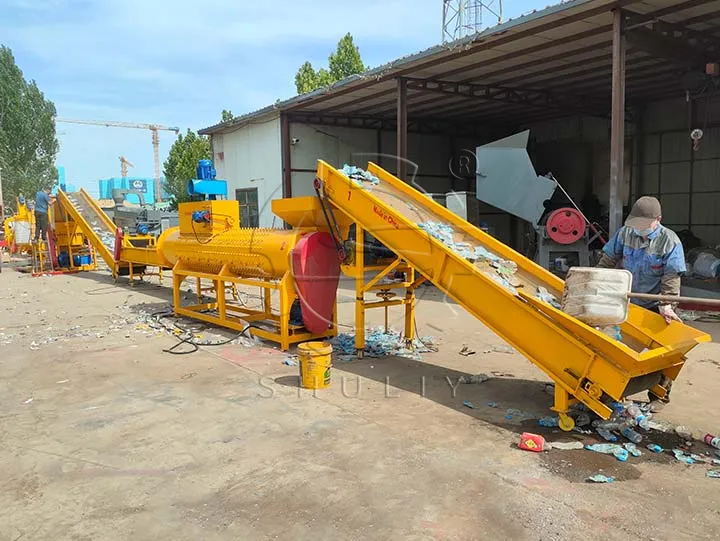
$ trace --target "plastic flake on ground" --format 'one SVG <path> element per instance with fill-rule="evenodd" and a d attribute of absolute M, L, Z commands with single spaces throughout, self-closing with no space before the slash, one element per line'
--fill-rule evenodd
<path fill-rule="evenodd" d="M 588 483 L 589 482 L 596 483 L 611 483 L 615 481 L 616 480 L 612 477 L 607 476 L 600 474 L 598 474 L 587 478 Z"/>

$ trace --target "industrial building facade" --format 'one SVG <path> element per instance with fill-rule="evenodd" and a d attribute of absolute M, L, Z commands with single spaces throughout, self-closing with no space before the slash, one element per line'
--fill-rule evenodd
<path fill-rule="evenodd" d="M 529 151 L 538 174 L 551 173 L 595 220 L 605 216 L 608 229 L 616 229 L 635 196 L 657 195 L 663 204 L 664 223 L 676 231 L 690 230 L 706 245 L 720 244 L 720 107 L 718 103 L 720 40 L 717 36 L 720 0 L 616 0 L 577 0 L 530 14 L 467 38 L 406 57 L 321 89 L 202 130 L 212 138 L 214 163 L 220 178 L 227 179 L 231 196 L 238 200 L 247 226 L 283 227 L 271 212 L 270 201 L 282 197 L 312 195 L 317 158 L 339 167 L 345 163 L 364 166 L 371 160 L 429 193 L 476 190 L 474 151 L 478 146 L 528 128 L 531 132 Z M 481 217 L 500 240 L 521 249 L 527 227 L 502 210 L 481 204 Z"/>

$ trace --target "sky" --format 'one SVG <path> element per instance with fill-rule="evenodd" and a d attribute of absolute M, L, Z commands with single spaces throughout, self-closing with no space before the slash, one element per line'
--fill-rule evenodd
<path fill-rule="evenodd" d="M 309 59 L 316 68 L 327 65 L 327 58 L 345 32 L 351 32 L 366 65 L 376 66 L 437 44 L 441 41 L 442 0 L 364 0 L 360 3 L 325 0 L 255 2 L 247 0 L 0 0 L 0 43 L 10 47 L 26 79 L 34 79 L 46 96 L 55 103 L 58 117 L 65 118 L 159 124 L 197 130 L 219 122 L 222 109 L 230 109 L 237 116 L 296 95 L 293 76 L 300 65 Z M 123 155 L 136 165 L 129 174 L 152 178 L 154 167 L 150 132 L 146 130 L 99 127 L 60 123 L 57 127 L 60 150 L 56 164 L 65 167 L 68 183 L 88 188 L 97 196 L 97 179 L 120 175 L 119 155 Z M 546 5 L 535 0 L 506 0 L 503 7 L 507 19 Z M 175 136 L 172 132 L 160 132 L 161 162 L 166 156 Z M 485 21 L 490 21 L 493 15 L 485 13 Z"/>

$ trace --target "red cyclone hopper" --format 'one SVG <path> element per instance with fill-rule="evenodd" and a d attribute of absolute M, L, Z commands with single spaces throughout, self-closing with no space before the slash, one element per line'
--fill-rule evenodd
<path fill-rule="evenodd" d="M 298 241 L 291 254 L 292 269 L 298 295 L 300 300 L 304 325 L 311 333 L 321 333 L 327 330 L 332 321 L 333 309 L 335 304 L 340 272 L 340 263 L 337 251 L 331 235 L 325 232 L 315 232 L 304 236 Z"/>

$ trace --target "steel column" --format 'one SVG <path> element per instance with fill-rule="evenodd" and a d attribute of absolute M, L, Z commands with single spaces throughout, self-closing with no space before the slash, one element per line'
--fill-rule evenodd
<path fill-rule="evenodd" d="M 609 224 L 610 234 L 614 234 L 622 225 L 623 215 L 623 207 L 622 194 L 624 182 L 624 154 L 625 102 L 625 37 L 623 32 L 624 14 L 619 8 L 613 11 L 612 80 L 611 138 L 610 147 L 610 183 L 609 206 Z"/>
<path fill-rule="evenodd" d="M 397 144 L 396 149 L 397 163 L 396 176 L 402 180 L 407 182 L 407 87 L 407 80 L 404 78 L 397 78 Z"/>
<path fill-rule="evenodd" d="M 292 185 L 291 181 L 292 177 L 291 156 L 290 139 L 290 122 L 287 114 L 281 114 L 281 137 L 282 159 L 282 174 L 283 172 L 282 190 L 283 198 L 288 198 L 292 197 Z"/>

